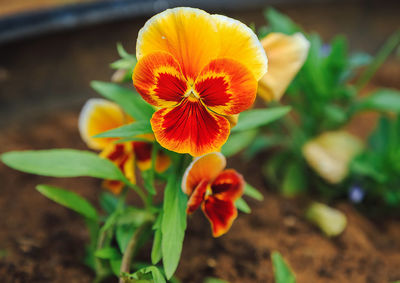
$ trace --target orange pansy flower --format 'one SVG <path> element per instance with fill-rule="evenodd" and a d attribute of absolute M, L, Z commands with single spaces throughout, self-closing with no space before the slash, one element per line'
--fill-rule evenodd
<path fill-rule="evenodd" d="M 132 142 L 116 143 L 117 138 L 94 138 L 93 136 L 108 130 L 113 129 L 134 121 L 134 119 L 126 114 L 117 104 L 103 99 L 89 99 L 84 106 L 79 117 L 79 130 L 82 138 L 90 149 L 101 150 L 100 156 L 108 159 L 118 166 L 132 184 L 136 182 L 135 173 L 135 161 L 140 170 L 144 171 L 151 168 L 151 158 L 153 135 L 146 135 L 142 138 L 150 140 L 147 142 Z M 156 171 L 161 173 L 169 167 L 170 163 L 169 157 L 161 152 L 158 152 L 155 167 Z M 124 185 L 122 182 L 114 180 L 104 180 L 103 186 L 116 194 L 120 193 Z"/>
<path fill-rule="evenodd" d="M 213 152 L 197 158 L 187 168 L 182 181 L 182 189 L 189 197 L 187 208 L 187 213 L 191 214 L 200 206 L 206 216 L 210 222 L 212 227 L 212 233 L 214 237 L 218 237 L 224 234 L 228 231 L 237 215 L 237 210 L 235 206 L 235 201 L 242 196 L 244 185 L 243 177 L 233 169 L 224 169 L 226 165 L 226 159 L 220 152 Z"/>
<path fill-rule="evenodd" d="M 258 80 L 264 75 L 267 69 L 267 58 L 261 44 L 252 30 L 239 21 L 220 15 L 211 15 L 199 9 L 189 8 L 174 8 L 165 11 L 151 18 L 139 32 L 136 49 L 138 61 L 132 76 L 135 87 L 145 100 L 159 109 L 152 117 L 151 124 L 157 141 L 165 148 L 180 153 L 188 153 L 194 156 L 199 156 L 219 149 L 226 141 L 229 135 L 231 117 L 249 108 L 255 100 Z"/>

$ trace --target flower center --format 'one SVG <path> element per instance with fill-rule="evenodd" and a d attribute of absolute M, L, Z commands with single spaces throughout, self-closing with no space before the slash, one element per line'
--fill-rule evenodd
<path fill-rule="evenodd" d="M 185 98 L 188 98 L 189 101 L 196 101 L 200 99 L 200 97 L 196 91 L 191 87 L 192 88 L 189 88 L 187 92 L 184 95 Z"/>

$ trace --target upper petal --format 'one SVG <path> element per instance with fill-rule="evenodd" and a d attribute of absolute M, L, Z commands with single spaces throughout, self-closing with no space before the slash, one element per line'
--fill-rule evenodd
<path fill-rule="evenodd" d="M 164 52 L 155 52 L 146 55 L 137 63 L 133 72 L 132 77 L 133 83 L 137 90 L 146 101 L 151 104 L 158 107 L 167 107 L 176 105 L 180 102 L 187 89 L 187 83 L 181 72 L 178 62 L 169 54 Z"/>
<path fill-rule="evenodd" d="M 180 7 L 166 10 L 154 16 L 146 22 L 143 28 L 139 31 L 136 48 L 137 57 L 139 61 L 147 54 L 157 51 L 162 51 L 170 53 L 179 63 L 185 77 L 194 80 L 197 75 L 203 67 L 212 59 L 217 57 L 219 50 L 219 40 L 216 25 L 212 19 L 211 15 L 200 9 Z"/>
<path fill-rule="evenodd" d="M 199 101 L 193 101 L 186 98 L 182 103 L 175 107 L 162 109 L 154 113 L 151 122 L 152 127 L 156 140 L 166 149 L 180 153 L 188 153 L 194 156 L 198 156 L 215 151 L 221 147 L 226 141 L 230 132 L 230 125 L 228 120 L 223 117 L 212 113 Z"/>
<path fill-rule="evenodd" d="M 293 35 L 287 35 L 280 33 L 269 33 L 261 42 L 269 59 L 269 69 L 267 74 L 260 80 L 258 92 L 266 101 L 279 100 L 284 93 L 291 82 L 306 60 L 309 48 L 309 41 L 300 32 Z"/>
<path fill-rule="evenodd" d="M 221 15 L 211 15 L 217 25 L 221 48 L 218 57 L 222 57 L 234 59 L 245 65 L 253 74 L 257 81 L 267 72 L 268 60 L 264 50 L 260 42 L 254 32 L 249 27 L 237 20 Z"/>
<path fill-rule="evenodd" d="M 132 118 L 128 117 L 118 105 L 105 99 L 93 98 L 87 101 L 81 111 L 79 118 L 79 131 L 82 138 L 89 147 L 96 150 L 102 150 L 113 141 L 116 140 L 113 138 L 94 138 L 94 136 L 100 133 L 123 125 L 128 122 L 132 121 Z"/>
<path fill-rule="evenodd" d="M 187 168 L 184 174 L 182 181 L 182 188 L 183 192 L 189 195 L 193 192 L 194 189 L 198 186 L 201 181 L 205 180 L 208 182 L 212 182 L 221 171 L 225 168 L 226 164 L 226 158 L 219 152 L 212 152 L 199 157 L 195 158 L 192 162 Z"/>
<path fill-rule="evenodd" d="M 241 174 L 237 173 L 234 169 L 227 169 L 220 173 L 212 183 L 211 186 L 212 193 L 216 198 L 221 199 L 234 201 L 242 196 L 245 182 Z"/>
<path fill-rule="evenodd" d="M 256 97 L 257 87 L 257 81 L 249 70 L 242 64 L 235 60 L 227 58 L 212 60 L 201 72 L 196 81 L 194 86 L 195 90 L 199 95 L 206 106 L 211 110 L 221 115 L 232 115 L 237 114 L 247 109 L 253 104 Z"/>
<path fill-rule="evenodd" d="M 202 209 L 205 214 L 210 222 L 212 227 L 212 233 L 214 237 L 218 237 L 226 233 L 230 228 L 234 220 L 237 216 L 237 210 L 234 204 L 231 200 L 223 200 L 210 196 L 202 203 Z"/>

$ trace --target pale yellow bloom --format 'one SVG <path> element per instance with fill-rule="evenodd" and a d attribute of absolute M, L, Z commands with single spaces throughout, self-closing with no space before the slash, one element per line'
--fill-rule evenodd
<path fill-rule="evenodd" d="M 261 41 L 268 58 L 268 72 L 263 76 L 259 82 L 258 93 L 264 100 L 269 101 L 274 100 L 278 101 L 282 96 L 291 82 L 294 78 L 306 60 L 310 44 L 303 34 L 299 33 L 291 35 L 287 35 L 280 33 L 271 33 L 264 37 Z"/>
<path fill-rule="evenodd" d="M 345 131 L 336 131 L 332 132 L 327 132 L 309 141 L 303 146 L 302 151 L 305 158 L 309 165 L 324 179 L 330 183 L 335 184 L 340 183 L 347 175 L 350 161 L 362 150 L 363 146 L 362 142 L 359 139 Z"/>

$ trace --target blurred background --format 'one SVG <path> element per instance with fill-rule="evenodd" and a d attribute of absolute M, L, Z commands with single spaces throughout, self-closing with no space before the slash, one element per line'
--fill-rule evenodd
<path fill-rule="evenodd" d="M 325 42 L 340 34 L 347 37 L 351 51 L 364 51 L 373 55 L 391 34 L 400 27 L 400 1 L 370 0 L 363 1 L 293 0 L 198 0 L 174 1 L 156 0 L 0 0 L 0 153 L 12 150 L 58 148 L 64 147 L 86 149 L 79 136 L 77 126 L 80 109 L 89 97 L 99 97 L 89 85 L 92 80 L 109 81 L 114 71 L 108 65 L 120 58 L 115 46 L 119 41 L 129 53 L 135 53 L 135 45 L 138 31 L 149 17 L 167 8 L 185 6 L 201 8 L 211 13 L 225 14 L 257 28 L 266 24 L 263 14 L 264 9 L 271 6 L 289 16 L 306 31 L 319 33 Z M 270 250 L 279 249 L 287 257 L 301 282 L 390 282 L 400 279 L 400 226 L 397 219 L 373 224 L 346 203 L 338 205 L 349 217 L 349 227 L 339 239 L 331 240 L 324 237 L 302 219 L 303 202 L 285 199 L 265 189 L 257 164 L 245 164 L 235 159 L 229 166 L 251 176 L 252 184 L 261 189 L 266 196 L 263 203 L 251 203 L 253 214 L 240 217 L 226 238 L 213 240 L 204 228 L 209 224 L 198 214 L 189 226 L 190 237 L 185 241 L 184 254 L 178 273 L 183 282 L 202 282 L 204 276 L 210 275 L 236 282 L 272 282 L 272 268 L 269 261 Z M 53 184 L 76 191 L 95 203 L 99 192 L 100 181 L 87 178 L 57 180 L 19 173 L 0 163 L 0 278 L 5 282 L 90 282 L 94 275 L 81 262 L 87 235 L 82 222 L 75 214 L 49 201 L 33 189 L 37 183 Z M 400 65 L 393 60 L 388 60 L 373 78 L 372 85 L 400 89 Z M 371 129 L 375 119 L 361 119 L 354 124 L 355 129 Z"/>

